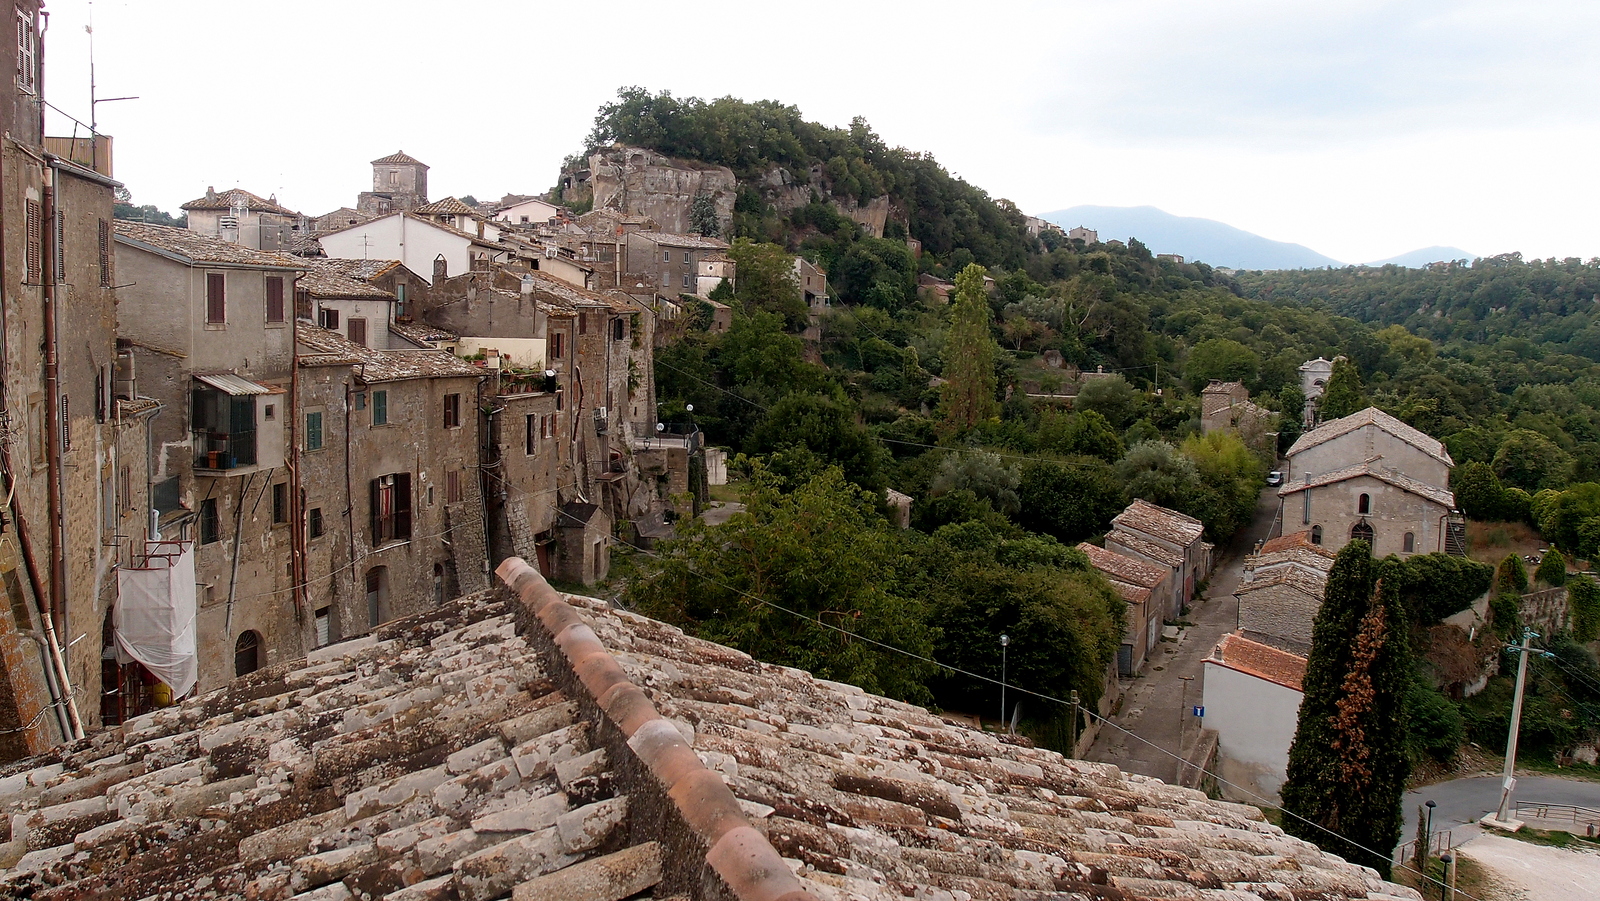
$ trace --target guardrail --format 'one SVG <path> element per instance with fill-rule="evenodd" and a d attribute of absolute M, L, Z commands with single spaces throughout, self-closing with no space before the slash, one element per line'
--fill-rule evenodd
<path fill-rule="evenodd" d="M 1516 803 L 1516 815 L 1520 820 L 1529 818 L 1561 822 L 1570 822 L 1577 826 L 1593 827 L 1594 831 L 1600 831 L 1600 809 L 1564 804 L 1555 804 L 1540 802 L 1520 802 Z"/>

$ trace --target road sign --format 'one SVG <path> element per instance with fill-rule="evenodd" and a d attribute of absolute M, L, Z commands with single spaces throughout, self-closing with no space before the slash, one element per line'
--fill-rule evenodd
<path fill-rule="evenodd" d="M 1199 718 L 1203 718 L 1205 714 L 1205 706 L 1193 706 L 1193 716 Z"/>

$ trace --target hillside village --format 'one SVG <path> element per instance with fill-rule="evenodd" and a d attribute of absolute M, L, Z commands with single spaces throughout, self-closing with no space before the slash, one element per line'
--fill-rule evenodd
<path fill-rule="evenodd" d="M 400 150 L 378 156 L 347 206 L 319 214 L 249 185 L 197 185 L 179 226 L 131 218 L 106 135 L 48 137 L 38 95 L 22 78 L 0 105 L 0 268 L 6 279 L 0 568 L 11 604 L 0 625 L 0 887 L 3 897 L 524 899 L 531 898 L 993 898 L 1420 899 L 1370 847 L 1349 855 L 1261 813 L 1285 802 L 1299 717 L 1320 660 L 1313 633 L 1351 547 L 1404 587 L 1408 712 L 1420 691 L 1435 716 L 1392 743 L 1446 767 L 1463 743 L 1503 729 L 1500 645 L 1531 625 L 1579 650 L 1600 635 L 1600 591 L 1548 546 L 1537 574 L 1486 523 L 1600 557 L 1600 493 L 1568 484 L 1595 471 L 1586 419 L 1519 416 L 1500 433 L 1469 417 L 1463 388 L 1418 376 L 1434 345 L 1397 325 L 1379 330 L 1245 296 L 1230 272 L 1022 213 L 852 124 L 854 155 L 717 164 L 711 150 L 630 145 L 629 105 L 677 102 L 625 88 L 550 190 L 482 201 L 429 194 L 430 165 Z M 1592 764 L 1598 749 L 1591 716 L 1558 676 L 1532 687 L 1540 752 Z M 38 3 L 22 0 L 18 72 L 29 71 Z M 1202 607 L 1222 626 L 1205 633 L 1189 620 Z M 1127 754 L 1130 740 L 1150 746 L 1155 764 Z"/>

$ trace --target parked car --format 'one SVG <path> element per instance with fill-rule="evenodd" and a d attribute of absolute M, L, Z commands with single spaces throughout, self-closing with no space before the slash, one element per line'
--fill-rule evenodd
<path fill-rule="evenodd" d="M 1270 471 L 1266 480 L 1266 484 L 1273 487 L 1280 486 L 1283 482 L 1283 473 L 1280 471 Z"/>

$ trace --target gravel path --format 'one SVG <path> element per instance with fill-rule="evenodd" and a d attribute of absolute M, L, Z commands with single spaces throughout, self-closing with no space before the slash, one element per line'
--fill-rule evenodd
<path fill-rule="evenodd" d="M 1503 885 L 1519 893 L 1518 897 L 1531 901 L 1579 901 L 1600 896 L 1600 853 L 1584 850 L 1573 850 L 1536 845 L 1497 835 L 1483 834 L 1458 849 L 1460 853 L 1484 866 Z"/>

